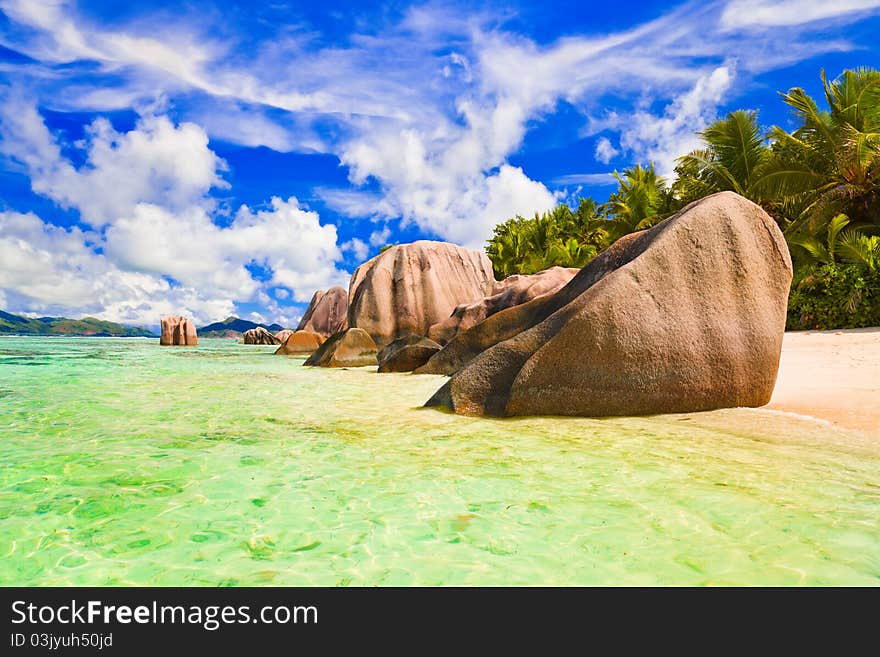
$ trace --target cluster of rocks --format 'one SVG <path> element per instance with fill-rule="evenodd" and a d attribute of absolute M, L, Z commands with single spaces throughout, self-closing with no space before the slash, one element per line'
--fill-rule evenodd
<path fill-rule="evenodd" d="M 348 292 L 338 287 L 316 292 L 296 331 L 274 335 L 261 328 L 245 333 L 246 343 L 279 345 L 277 355 L 309 355 L 304 365 L 331 367 L 378 366 L 378 372 L 410 372 L 451 376 L 426 405 L 443 406 L 462 414 L 513 415 L 630 415 L 695 411 L 734 406 L 761 406 L 769 400 L 777 375 L 792 268 L 785 240 L 774 222 L 758 205 L 728 191 L 699 200 L 653 228 L 623 237 L 580 270 L 555 267 L 530 276 L 512 276 L 497 283 L 486 254 L 443 242 L 422 241 L 394 246 L 361 265 L 352 276 Z"/>

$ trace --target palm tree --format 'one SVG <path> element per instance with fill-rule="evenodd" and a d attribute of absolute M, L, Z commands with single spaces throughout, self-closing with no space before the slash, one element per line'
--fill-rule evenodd
<path fill-rule="evenodd" d="M 757 111 L 737 110 L 698 133 L 705 145 L 679 158 L 675 169 L 677 177 L 674 187 L 676 194 L 681 201 L 686 203 L 720 191 L 733 191 L 756 202 L 764 200 L 757 187 L 765 172 L 770 155 L 770 151 L 757 121 Z"/>
<path fill-rule="evenodd" d="M 880 269 L 880 237 L 874 235 L 870 236 L 862 234 L 856 230 L 851 230 L 844 234 L 839 247 L 842 259 L 850 263 L 863 268 L 870 272 L 874 272 Z"/>
<path fill-rule="evenodd" d="M 675 200 L 664 179 L 657 174 L 653 162 L 646 168 L 638 164 L 626 170 L 621 174 L 615 170 L 614 175 L 618 182 L 618 189 L 601 208 L 604 213 L 611 217 L 607 223 L 610 243 L 622 236 L 652 226 L 673 212 L 676 208 Z"/>
<path fill-rule="evenodd" d="M 820 110 L 816 102 L 801 88 L 793 88 L 782 96 L 802 125 L 791 134 L 777 126 L 771 129 L 770 137 L 773 142 L 771 158 L 757 187 L 764 193 L 775 198 L 787 198 L 789 210 L 796 212 L 785 232 L 794 233 L 806 227 L 811 234 L 821 233 L 832 218 L 844 212 L 856 226 L 880 226 L 880 71 L 866 68 L 845 71 L 839 78 L 830 82 L 821 74 L 828 110 Z"/>
<path fill-rule="evenodd" d="M 488 242 L 486 251 L 490 258 L 497 278 L 504 278 L 513 274 L 532 274 L 556 265 L 568 267 L 581 267 L 607 246 L 609 222 L 598 213 L 599 205 L 591 199 L 580 199 L 578 207 L 574 212 L 567 204 L 562 204 L 551 210 L 528 219 L 518 216 L 496 226 L 492 237 Z"/>
<path fill-rule="evenodd" d="M 824 235 L 820 236 L 803 232 L 790 235 L 788 241 L 790 247 L 798 247 L 803 250 L 800 254 L 802 259 L 809 265 L 831 265 L 837 263 L 837 256 L 840 251 L 844 230 L 850 222 L 849 218 L 843 214 L 838 214 L 828 224 Z M 859 234 L 857 229 L 850 229 L 846 234 Z"/>

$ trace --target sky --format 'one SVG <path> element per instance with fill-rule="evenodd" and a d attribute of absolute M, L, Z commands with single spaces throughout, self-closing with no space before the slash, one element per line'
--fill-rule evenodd
<path fill-rule="evenodd" d="M 437 238 L 480 249 L 497 223 L 591 196 L 602 202 L 614 188 L 611 172 L 651 161 L 669 177 L 676 157 L 699 145 L 696 132 L 733 109 L 757 109 L 762 125 L 794 125 L 777 92 L 798 86 L 821 99 L 820 69 L 834 77 L 847 68 L 880 65 L 880 0 L 749 0 L 617 3 L 580 1 L 504 2 L 268 2 L 0 0 L 0 309 L 31 316 L 95 317 L 155 328 L 163 314 L 185 314 L 201 325 L 231 315 L 294 327 L 315 290 L 347 284 L 352 271 L 386 244 Z"/>

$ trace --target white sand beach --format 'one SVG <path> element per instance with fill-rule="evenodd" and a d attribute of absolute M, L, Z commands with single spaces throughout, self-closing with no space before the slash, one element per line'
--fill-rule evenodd
<path fill-rule="evenodd" d="M 839 427 L 880 435 L 880 328 L 846 330 L 789 332 L 785 334 L 778 378 L 773 396 L 767 408 L 806 415 L 826 420 Z"/>

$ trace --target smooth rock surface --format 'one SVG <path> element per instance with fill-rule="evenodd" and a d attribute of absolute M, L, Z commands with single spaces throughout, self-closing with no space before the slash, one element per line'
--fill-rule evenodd
<path fill-rule="evenodd" d="M 394 372 L 409 372 L 424 364 L 437 352 L 441 349 L 441 345 L 431 339 L 420 336 L 410 335 L 396 340 L 385 347 L 378 353 L 379 373 Z"/>
<path fill-rule="evenodd" d="M 296 329 L 320 334 L 327 337 L 345 328 L 348 306 L 348 293 L 342 287 L 336 286 L 326 291 L 319 290 L 315 292 L 306 311 Z"/>
<path fill-rule="evenodd" d="M 196 346 L 198 343 L 197 333 L 195 325 L 192 321 L 185 317 L 181 316 L 168 316 L 160 318 L 161 328 L 160 345 L 173 346 Z"/>
<path fill-rule="evenodd" d="M 457 336 L 421 370 L 431 370 L 433 362 L 449 369 L 459 362 L 463 366 L 427 403 L 444 406 L 463 414 L 608 416 L 687 412 L 729 407 L 764 406 L 771 397 L 778 370 L 792 266 L 786 243 L 775 222 L 757 205 L 733 193 L 724 191 L 696 202 L 651 229 L 625 237 L 588 264 L 558 293 L 500 312 Z"/>
<path fill-rule="evenodd" d="M 481 299 L 491 292 L 494 284 L 492 265 L 485 253 L 468 249 L 449 243 L 424 240 L 391 247 L 360 266 L 352 276 L 349 293 L 348 326 L 360 328 L 368 332 L 379 346 L 385 346 L 398 338 L 411 334 L 425 336 L 432 325 L 448 317 L 454 308 L 460 304 Z"/>
<path fill-rule="evenodd" d="M 273 334 L 282 346 L 291 334 L 292 335 L 294 331 L 290 329 L 283 329 Z"/>
<path fill-rule="evenodd" d="M 243 339 L 244 344 L 261 345 L 274 345 L 280 343 L 279 339 L 263 327 L 258 327 L 244 332 Z"/>
<path fill-rule="evenodd" d="M 531 275 L 514 275 L 494 284 L 491 295 L 475 302 L 463 304 L 456 307 L 448 318 L 430 327 L 428 337 L 441 344 L 445 344 L 460 331 L 471 327 L 502 310 L 527 302 L 535 298 L 556 292 L 570 281 L 580 270 L 576 268 L 565 268 L 556 266 Z"/>
<path fill-rule="evenodd" d="M 377 346 L 368 333 L 362 329 L 352 328 L 334 334 L 329 338 L 305 361 L 304 365 L 327 367 L 357 367 L 377 365 Z"/>
<path fill-rule="evenodd" d="M 325 341 L 322 335 L 313 332 L 300 330 L 292 333 L 278 349 L 274 353 L 277 355 L 302 355 L 314 353 L 321 345 Z"/>

